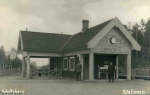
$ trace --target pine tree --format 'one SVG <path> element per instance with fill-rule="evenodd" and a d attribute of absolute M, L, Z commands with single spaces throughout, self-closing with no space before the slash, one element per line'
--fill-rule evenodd
<path fill-rule="evenodd" d="M 144 37 L 143 33 L 145 25 L 144 27 L 144 22 L 142 19 L 140 24 L 135 23 L 137 24 L 133 25 L 132 30 L 133 34 L 132 35 L 135 39 L 140 45 L 142 47 L 141 51 L 132 51 L 132 62 L 133 64 L 131 65 L 135 65 L 132 67 L 135 67 L 137 65 L 142 65 L 143 61 L 142 55 L 143 53 L 142 54 L 143 51 Z"/>
<path fill-rule="evenodd" d="M 4 48 L 2 45 L 0 48 L 0 64 L 4 64 L 6 62 L 6 58 Z"/>
<path fill-rule="evenodd" d="M 145 29 L 144 38 L 143 53 L 143 60 L 146 64 L 150 64 L 150 21 L 149 19 L 145 25 Z"/>

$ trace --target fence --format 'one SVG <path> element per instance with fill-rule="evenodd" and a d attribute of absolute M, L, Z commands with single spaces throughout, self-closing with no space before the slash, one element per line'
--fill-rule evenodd
<path fill-rule="evenodd" d="M 136 68 L 135 71 L 135 77 L 139 79 L 150 79 L 150 67 L 144 67 L 142 68 Z"/>

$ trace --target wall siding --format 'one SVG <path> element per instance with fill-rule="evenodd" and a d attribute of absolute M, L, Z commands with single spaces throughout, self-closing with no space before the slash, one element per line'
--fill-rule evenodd
<path fill-rule="evenodd" d="M 110 53 L 114 54 L 112 53 L 121 54 L 128 54 L 131 49 L 131 44 L 129 42 L 121 32 L 119 29 L 114 28 L 109 31 L 111 32 L 109 32 L 100 40 L 98 44 L 94 49 L 94 51 L 106 53 L 109 53 L 112 54 Z M 113 36 L 115 38 L 121 43 L 112 44 L 110 41 L 110 40 Z"/>

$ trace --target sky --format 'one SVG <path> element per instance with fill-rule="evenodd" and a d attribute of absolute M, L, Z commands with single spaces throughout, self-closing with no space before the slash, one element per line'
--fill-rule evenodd
<path fill-rule="evenodd" d="M 142 18 L 146 20 L 150 17 L 150 0 L 0 0 L 0 45 L 3 45 L 6 51 L 10 50 L 12 48 L 17 48 L 18 39 L 19 31 L 28 28 L 29 31 L 46 32 L 52 33 L 56 33 L 73 34 L 81 31 L 82 21 L 84 19 L 88 19 L 90 22 L 90 26 L 93 26 L 100 23 L 112 18 L 117 17 L 120 19 L 123 24 L 127 24 L 132 23 L 139 22 Z"/>
<path fill-rule="evenodd" d="M 36 63 L 34 64 L 38 67 L 44 66 L 49 64 L 49 59 L 47 58 L 30 58 L 30 62 L 32 63 Z"/>

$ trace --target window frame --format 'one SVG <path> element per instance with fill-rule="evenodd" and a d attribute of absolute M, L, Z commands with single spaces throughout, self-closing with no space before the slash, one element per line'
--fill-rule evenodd
<path fill-rule="evenodd" d="M 68 58 L 66 57 L 64 58 L 63 59 L 63 70 L 66 71 L 68 70 Z M 65 66 L 64 64 L 66 64 L 66 67 Z M 66 59 L 66 63 L 65 62 Z"/>
<path fill-rule="evenodd" d="M 69 60 L 69 70 L 71 71 L 75 71 L 75 65 L 76 61 L 75 57 L 70 57 Z M 74 60 L 73 63 L 70 61 Z M 73 66 L 73 67 L 72 68 L 72 66 Z"/>

